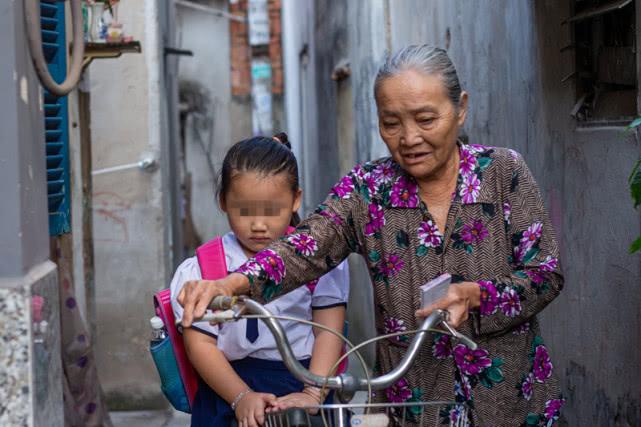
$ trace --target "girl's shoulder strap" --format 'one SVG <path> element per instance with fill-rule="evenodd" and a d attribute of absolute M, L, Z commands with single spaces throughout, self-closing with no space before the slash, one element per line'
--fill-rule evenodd
<path fill-rule="evenodd" d="M 214 280 L 224 278 L 228 274 L 222 237 L 219 236 L 205 243 L 196 249 L 196 256 L 201 270 L 202 278 L 205 280 Z"/>

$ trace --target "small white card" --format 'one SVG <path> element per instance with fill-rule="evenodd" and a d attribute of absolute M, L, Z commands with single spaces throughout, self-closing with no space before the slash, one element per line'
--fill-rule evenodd
<path fill-rule="evenodd" d="M 430 281 L 420 287 L 421 297 L 421 309 L 429 306 L 445 296 L 451 282 L 451 274 L 445 273 Z"/>

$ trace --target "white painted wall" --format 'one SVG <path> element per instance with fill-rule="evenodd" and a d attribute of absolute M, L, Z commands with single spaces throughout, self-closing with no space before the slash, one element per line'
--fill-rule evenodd
<path fill-rule="evenodd" d="M 160 170 L 150 173 L 135 169 L 93 176 L 95 274 L 97 321 L 96 356 L 102 384 L 111 404 L 117 407 L 149 407 L 166 404 L 160 397 L 158 378 L 147 350 L 149 331 L 148 320 L 152 313 L 152 293 L 166 286 L 169 275 L 166 258 L 169 251 L 166 241 L 167 221 L 163 209 L 164 197 Z M 163 83 L 158 4 L 155 0 L 120 2 L 120 18 L 126 32 L 142 43 L 142 54 L 127 54 L 117 59 L 95 60 L 90 67 L 92 153 L 93 169 L 98 170 L 139 161 L 147 156 L 160 160 L 164 115 L 162 111 Z"/>

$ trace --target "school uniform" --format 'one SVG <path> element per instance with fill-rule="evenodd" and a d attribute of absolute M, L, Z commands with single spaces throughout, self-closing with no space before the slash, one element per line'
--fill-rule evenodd
<path fill-rule="evenodd" d="M 216 338 L 218 350 L 221 350 L 236 372 L 248 385 L 253 391 L 271 393 L 280 396 L 303 390 L 303 384 L 292 376 L 283 363 L 272 334 L 264 323 L 257 319 L 243 319 L 238 321 L 214 326 L 206 322 L 196 322 L 192 325 L 193 329 Z M 317 310 L 346 305 L 349 292 L 349 274 L 348 265 L 345 260 L 333 270 L 321 277 L 315 285 L 303 286 L 265 305 L 272 314 L 311 320 L 313 310 Z M 202 379 L 192 407 L 192 427 L 199 426 L 227 426 L 235 419 L 235 415 L 228 403 L 217 395 Z M 314 343 L 313 329 L 310 325 L 284 320 L 279 320 L 285 331 L 295 356 L 305 367 L 309 367 Z M 196 256 L 186 259 L 178 268 L 170 285 L 172 305 L 176 319 L 182 319 L 183 309 L 176 299 L 185 282 L 202 279 L 201 273 Z M 248 260 L 234 234 L 230 232 L 223 236 L 222 240 L 228 271 L 234 271 Z"/>

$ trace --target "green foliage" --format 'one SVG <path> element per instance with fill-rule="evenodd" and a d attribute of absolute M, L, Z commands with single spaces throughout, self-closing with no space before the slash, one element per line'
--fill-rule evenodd
<path fill-rule="evenodd" d="M 633 205 L 635 209 L 641 204 L 641 157 L 639 157 L 628 179 L 628 183 Z M 630 245 L 629 251 L 631 254 L 641 250 L 641 237 L 639 237 Z M 640 126 L 641 126 L 641 117 L 638 117 L 629 124 L 626 129 L 631 130 Z"/>

